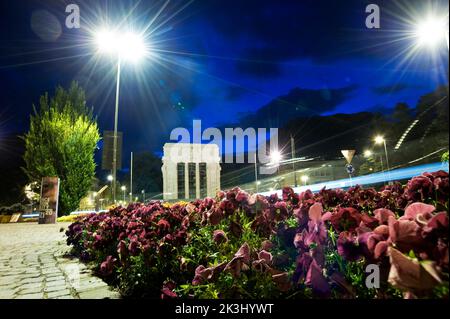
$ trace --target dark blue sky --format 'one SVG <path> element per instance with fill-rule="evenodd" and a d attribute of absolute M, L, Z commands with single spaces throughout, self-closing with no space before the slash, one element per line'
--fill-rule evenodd
<path fill-rule="evenodd" d="M 367 110 L 387 113 L 398 102 L 405 102 L 414 107 L 419 97 L 447 81 L 447 49 L 444 44 L 433 52 L 425 48 L 413 52 L 413 40 L 406 36 L 412 22 L 431 10 L 448 16 L 448 1 L 390 1 L 252 0 L 199 0 L 191 2 L 171 0 L 149 28 L 147 39 L 154 51 L 154 56 L 137 65 L 123 65 L 119 128 L 124 131 L 126 152 L 148 150 L 159 152 L 163 143 L 168 141 L 171 130 L 177 126 L 190 127 L 193 119 L 202 119 L 203 127 L 231 125 L 281 125 L 291 116 L 306 117 L 317 114 L 354 113 Z M 95 55 L 90 31 L 108 21 L 115 26 L 129 13 L 126 23 L 138 30 L 149 24 L 166 1 L 8 1 L 0 3 L 0 130 L 9 133 L 23 133 L 28 127 L 28 115 L 41 94 L 47 91 L 51 93 L 58 84 L 66 86 L 74 79 L 87 89 L 88 105 L 93 105 L 101 130 L 112 129 L 114 104 L 115 68 L 113 60 Z M 265 112 L 269 103 L 276 99 L 288 99 L 293 96 L 299 101 L 275 120 Z M 65 5 L 76 2 L 81 8 L 81 29 L 68 30 L 65 26 Z M 368 3 L 377 3 L 381 9 L 381 29 L 367 29 L 365 8 Z"/>

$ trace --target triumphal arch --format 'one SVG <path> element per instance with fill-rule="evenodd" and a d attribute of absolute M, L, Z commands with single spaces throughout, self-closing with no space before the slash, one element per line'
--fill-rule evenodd
<path fill-rule="evenodd" d="M 214 197 L 217 191 L 220 190 L 220 170 L 221 172 L 220 162 L 219 147 L 215 144 L 168 143 L 164 144 L 164 154 L 162 160 L 163 190 L 164 200 L 176 200 L 195 199 L 207 197 Z"/>

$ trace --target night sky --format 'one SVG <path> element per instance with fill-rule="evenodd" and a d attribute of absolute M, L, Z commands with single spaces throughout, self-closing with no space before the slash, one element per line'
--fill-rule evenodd
<path fill-rule="evenodd" d="M 94 107 L 101 131 L 113 129 L 115 69 L 114 59 L 96 54 L 91 31 L 102 25 L 128 25 L 139 31 L 148 26 L 146 37 L 153 54 L 140 64 L 124 64 L 121 85 L 119 130 L 124 131 L 125 154 L 146 150 L 160 153 L 172 129 L 179 126 L 191 128 L 193 119 L 202 119 L 202 127 L 247 126 L 261 127 L 281 125 L 294 116 L 303 117 L 365 111 L 390 112 L 397 102 L 405 102 L 414 108 L 419 97 L 447 81 L 447 49 L 444 44 L 433 51 L 426 48 L 414 51 L 414 40 L 407 36 L 412 22 L 431 10 L 439 14 L 448 13 L 448 1 L 332 1 L 304 0 L 290 1 L 240 0 L 154 1 L 6 1 L 0 2 L 0 135 L 21 134 L 27 130 L 33 103 L 37 104 L 40 95 L 47 91 L 51 94 L 58 84 L 68 86 L 75 79 L 86 89 L 88 104 Z M 272 118 L 265 111 L 270 102 L 293 94 L 303 97 L 300 104 L 291 106 L 277 118 Z M 81 6 L 81 29 L 66 29 L 65 24 L 65 6 L 73 2 Z M 381 9 L 381 29 L 367 29 L 365 9 L 368 3 L 377 3 Z"/>

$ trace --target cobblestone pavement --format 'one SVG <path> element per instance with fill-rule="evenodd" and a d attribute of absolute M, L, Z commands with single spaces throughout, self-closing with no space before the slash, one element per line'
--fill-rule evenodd
<path fill-rule="evenodd" d="M 61 223 L 46 225 L 39 225 L 35 223 L 13 223 L 9 224 L 0 224 L 0 299 L 87 299 L 120 298 L 119 294 L 111 289 L 99 278 L 94 276 L 88 267 L 77 260 L 65 256 L 70 249 L 66 244 L 64 233 L 69 223 Z M 64 231 L 60 231 L 63 227 Z"/>

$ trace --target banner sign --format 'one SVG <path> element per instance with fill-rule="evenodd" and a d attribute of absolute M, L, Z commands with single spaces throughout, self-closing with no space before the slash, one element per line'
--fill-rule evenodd
<path fill-rule="evenodd" d="M 41 192 L 39 210 L 40 211 L 39 218 L 39 224 L 48 224 L 55 223 L 57 218 L 58 210 L 59 184 L 59 177 L 43 177 L 41 185 Z"/>
<path fill-rule="evenodd" d="M 350 164 L 356 151 L 354 150 L 341 150 L 342 155 L 344 156 L 348 164 Z"/>

